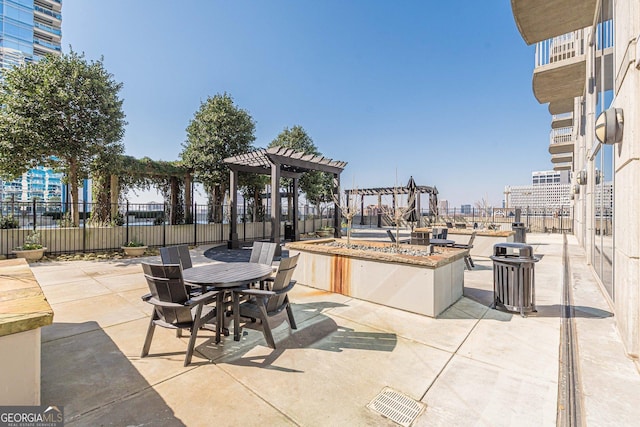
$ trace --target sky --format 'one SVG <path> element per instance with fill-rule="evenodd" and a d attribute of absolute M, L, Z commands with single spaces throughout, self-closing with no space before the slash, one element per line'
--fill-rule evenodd
<path fill-rule="evenodd" d="M 256 123 L 256 147 L 265 147 L 286 127 L 302 125 L 324 156 L 349 163 L 341 176 L 342 188 L 403 187 L 412 175 L 418 185 L 435 186 L 451 208 L 486 200 L 490 205 L 501 206 L 505 185 L 530 185 L 532 171 L 553 169 L 548 151 L 551 115 L 534 99 L 531 82 L 534 63 L 534 47 L 525 44 L 516 28 L 509 1 L 357 0 L 195 0 L 179 2 L 172 0 L 63 0 L 63 51 L 84 52 L 88 60 L 103 60 L 106 69 L 124 86 L 120 93 L 128 123 L 123 141 L 127 155 L 163 160 L 178 160 L 186 138 L 186 128 L 203 101 L 216 94 L 229 93 L 238 107 L 248 111 Z"/>

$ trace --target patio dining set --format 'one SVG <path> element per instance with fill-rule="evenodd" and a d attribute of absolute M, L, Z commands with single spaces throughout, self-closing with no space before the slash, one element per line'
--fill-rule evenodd
<path fill-rule="evenodd" d="M 277 243 L 254 242 L 249 262 L 214 262 L 193 266 L 187 245 L 165 247 L 160 250 L 162 264 L 141 263 L 150 292 L 142 296 L 142 300 L 154 306 L 141 356 L 148 356 L 156 325 L 174 330 L 179 338 L 183 329 L 189 329 L 190 335 L 184 366 L 191 362 L 198 329 L 210 329 L 215 331 L 215 342 L 219 344 L 222 335 L 229 336 L 229 330 L 226 325 L 226 318 L 233 316 L 234 324 L 234 340 L 240 341 L 240 318 L 247 319 L 253 322 L 259 321 L 267 344 L 272 348 L 276 348 L 270 325 L 270 318 L 286 313 L 291 329 L 297 329 L 287 294 L 296 283 L 292 278 L 299 256 L 283 258 L 277 267 L 272 266 Z"/>

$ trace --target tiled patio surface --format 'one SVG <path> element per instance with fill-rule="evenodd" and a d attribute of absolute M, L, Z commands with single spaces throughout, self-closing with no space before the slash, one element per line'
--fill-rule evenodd
<path fill-rule="evenodd" d="M 245 327 L 240 343 L 228 337 L 217 346 L 210 331 L 199 331 L 193 363 L 183 368 L 188 335 L 178 339 L 172 331 L 157 327 L 148 358 L 139 358 L 152 307 L 139 299 L 148 289 L 138 260 L 52 262 L 31 265 L 54 311 L 54 324 L 42 330 L 42 403 L 64 406 L 67 425 L 220 425 L 271 426 L 398 425 L 366 407 L 384 387 L 390 387 L 427 405 L 414 426 L 524 426 L 552 426 L 556 425 L 562 286 L 562 235 L 528 235 L 536 254 L 544 256 L 536 266 L 537 312 L 523 319 L 520 315 L 489 309 L 492 299 L 492 263 L 489 258 L 475 257 L 476 269 L 465 272 L 465 296 L 435 320 L 422 316 L 298 285 L 291 296 L 298 329 L 291 332 L 285 320 L 275 331 L 277 350 L 268 349 L 260 331 Z M 576 320 L 587 425 L 634 425 L 640 418 L 640 376 L 632 361 L 625 357 L 610 311 L 585 265 L 584 257 L 573 238 L 569 237 L 575 305 L 582 307 Z M 212 261 L 203 257 L 204 247 L 191 251 L 195 264 Z"/>

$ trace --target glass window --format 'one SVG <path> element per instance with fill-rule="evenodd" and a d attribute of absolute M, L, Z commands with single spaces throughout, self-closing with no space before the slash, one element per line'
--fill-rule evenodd
<path fill-rule="evenodd" d="M 33 11 L 25 9 L 20 7 L 14 6 L 7 4 L 5 8 L 5 16 L 14 20 L 20 22 L 30 25 L 33 25 Z"/>

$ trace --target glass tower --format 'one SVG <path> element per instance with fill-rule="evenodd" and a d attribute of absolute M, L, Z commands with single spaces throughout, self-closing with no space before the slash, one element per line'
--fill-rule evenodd
<path fill-rule="evenodd" d="M 38 60 L 49 54 L 59 55 L 61 51 L 62 0 L 0 0 L 0 70 Z M 39 167 L 26 172 L 22 177 L 10 182 L 2 182 L 0 200 L 13 199 L 17 201 L 27 201 L 35 198 L 46 201 L 59 199 L 61 192 L 61 175 L 48 168 Z"/>

